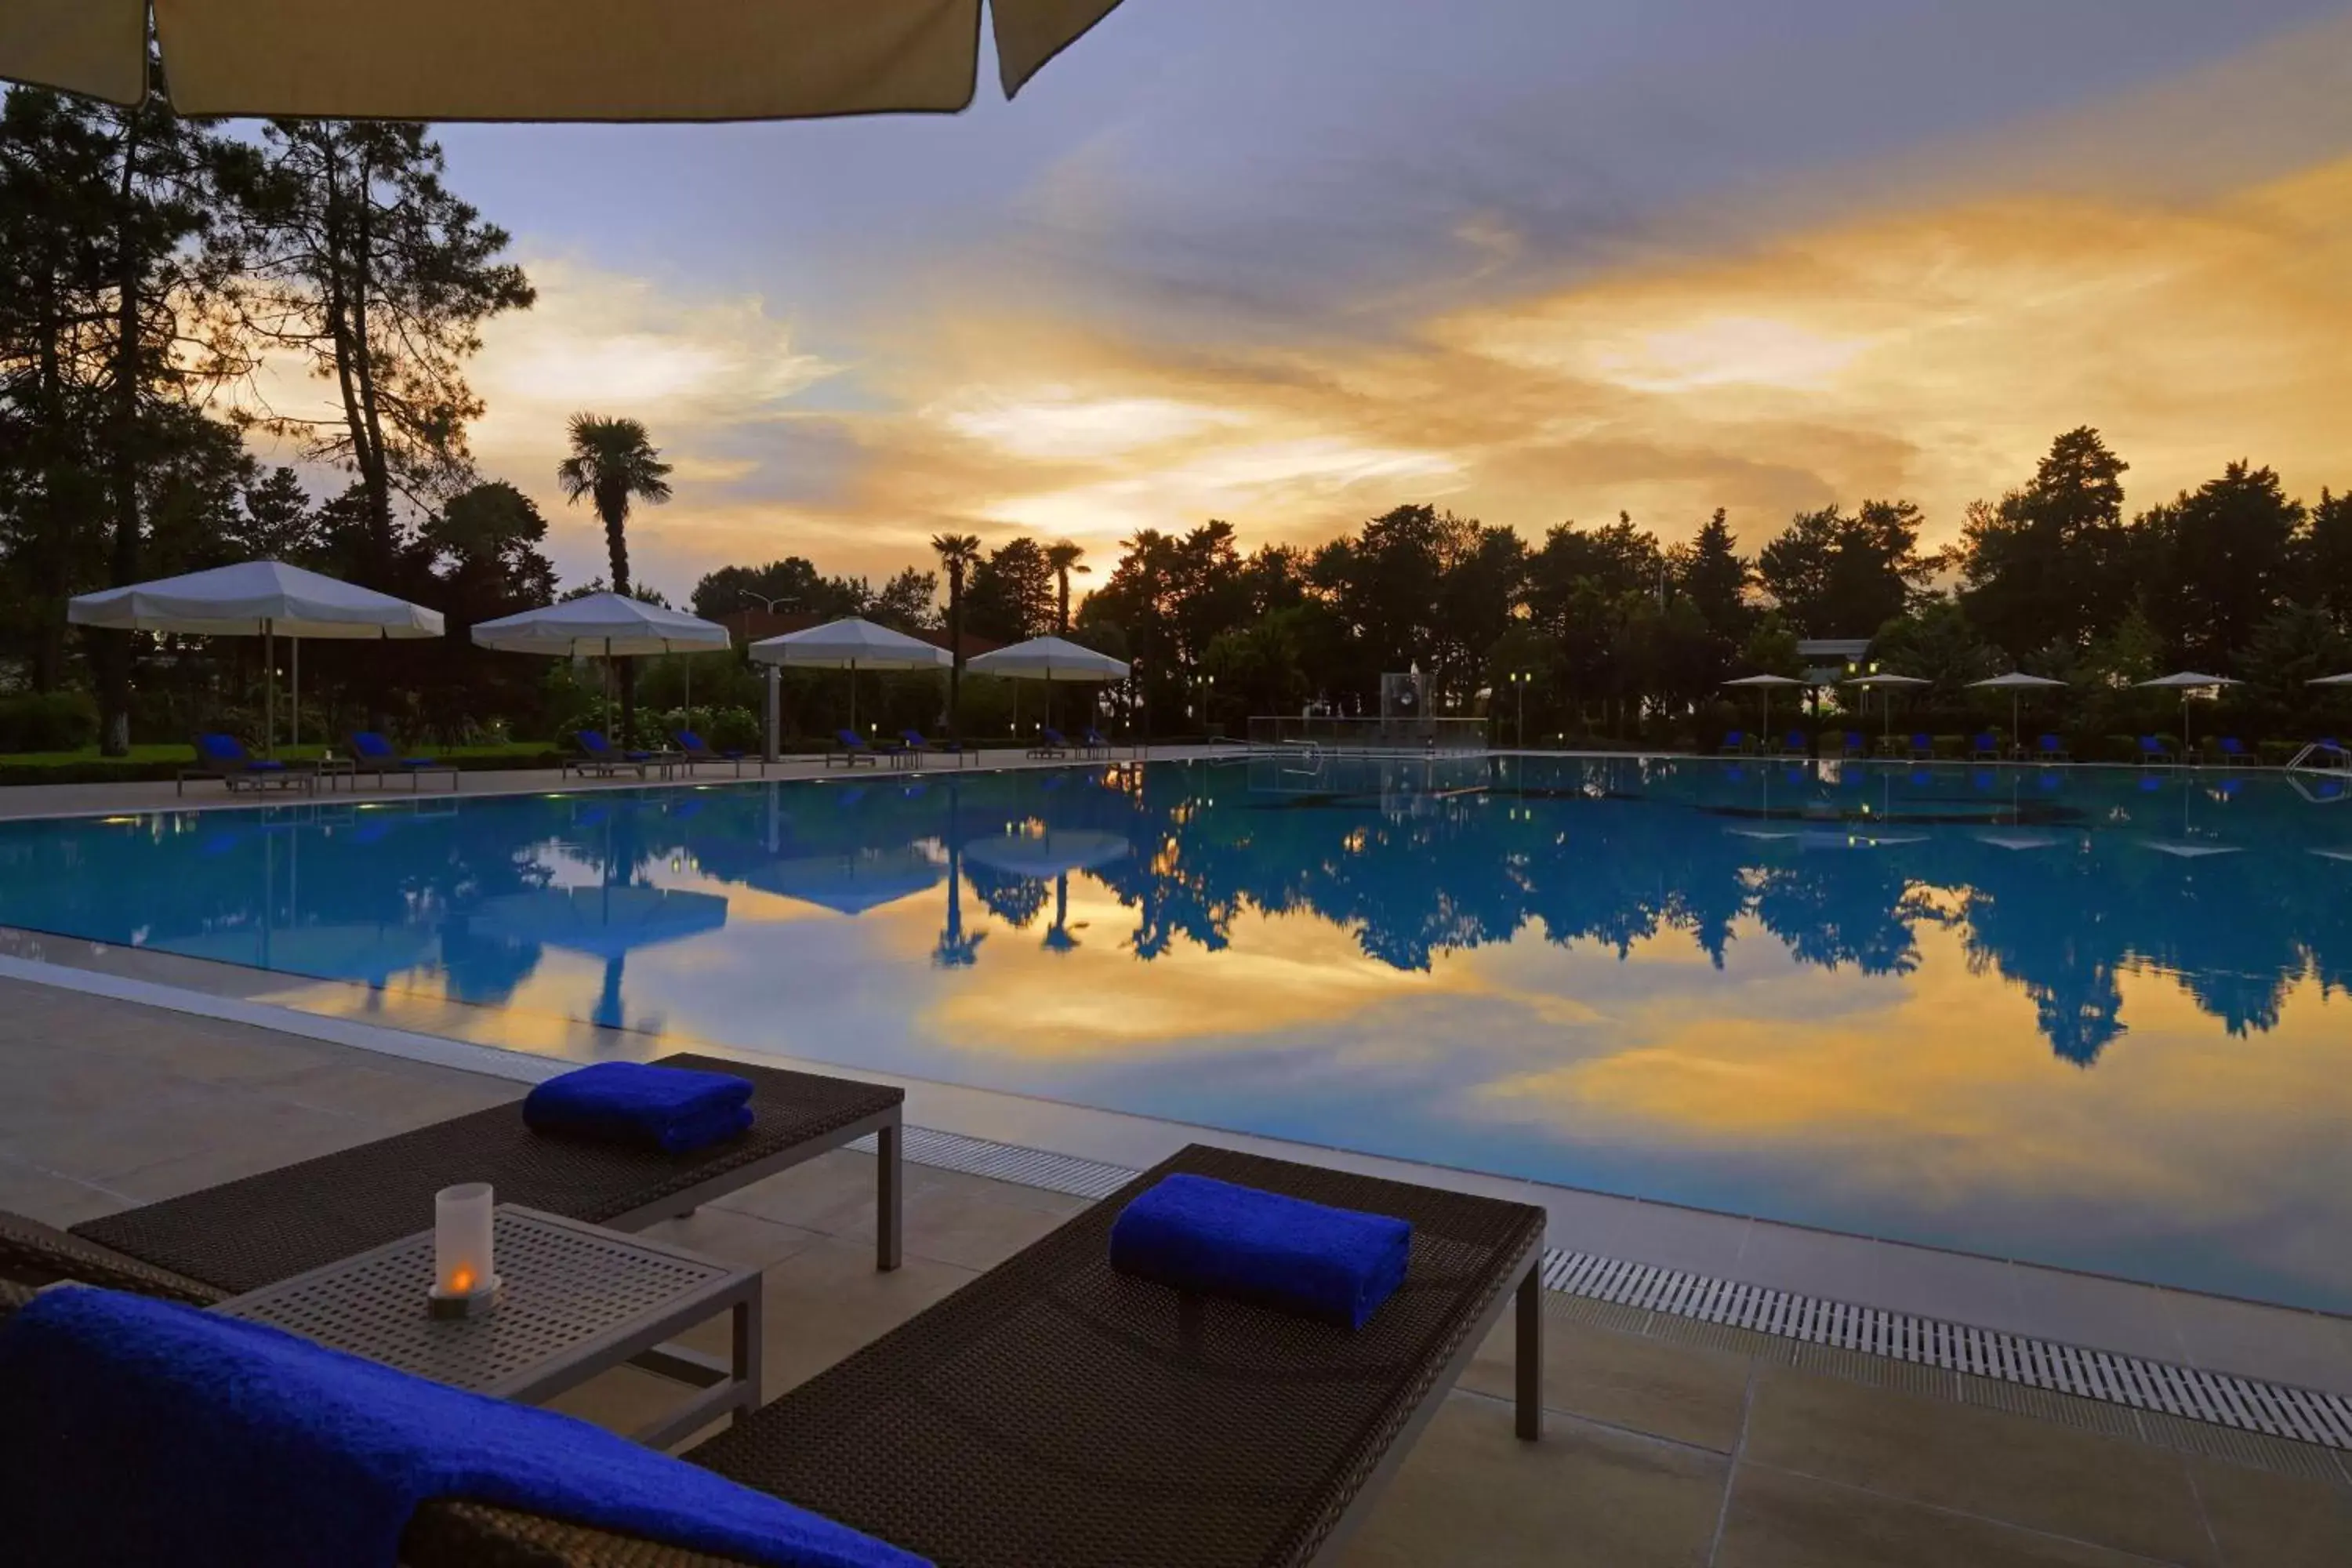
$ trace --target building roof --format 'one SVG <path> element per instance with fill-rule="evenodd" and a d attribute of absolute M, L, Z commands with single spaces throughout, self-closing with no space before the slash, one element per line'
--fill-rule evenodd
<path fill-rule="evenodd" d="M 1801 639 L 1796 646 L 1800 657 L 1809 659 L 1859 659 L 1866 654 L 1873 639 L 1869 637 L 1854 638 L 1821 638 Z"/>

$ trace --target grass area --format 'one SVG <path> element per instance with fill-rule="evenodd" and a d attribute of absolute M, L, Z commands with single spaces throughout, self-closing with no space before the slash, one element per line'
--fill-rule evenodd
<path fill-rule="evenodd" d="M 0 784 L 64 784 L 169 779 L 194 763 L 193 749 L 185 743 L 134 745 L 127 757 L 102 757 L 94 747 L 70 752 L 0 754 Z M 552 765 L 559 750 L 549 741 L 518 741 L 496 744 L 417 748 L 418 754 L 432 754 L 467 769 Z M 320 742 L 299 746 L 280 745 L 276 755 L 289 762 L 317 761 L 331 748 Z M 347 749 L 340 744 L 332 748 L 340 754 Z"/>

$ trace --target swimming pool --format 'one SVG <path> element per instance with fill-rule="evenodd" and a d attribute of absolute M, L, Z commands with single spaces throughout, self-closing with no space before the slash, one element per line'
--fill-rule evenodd
<path fill-rule="evenodd" d="M 517 1019 L 574 1019 L 1486 1171 L 2338 1310 L 2352 1309 L 2352 811 L 2340 784 L 2268 774 L 1475 756 L 1424 763 L 1244 762 L 850 779 L 0 823 L 0 923 L 497 1008 Z"/>

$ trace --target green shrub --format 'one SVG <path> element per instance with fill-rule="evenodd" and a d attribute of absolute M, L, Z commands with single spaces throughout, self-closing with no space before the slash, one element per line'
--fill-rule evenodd
<path fill-rule="evenodd" d="M 94 745 L 98 735 L 98 713 L 89 696 L 79 692 L 49 692 L 0 697 L 0 753 L 74 752 Z"/>

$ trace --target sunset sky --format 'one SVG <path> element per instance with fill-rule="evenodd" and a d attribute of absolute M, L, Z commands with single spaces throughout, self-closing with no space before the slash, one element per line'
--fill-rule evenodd
<path fill-rule="evenodd" d="M 564 416 L 577 408 L 644 418 L 677 465 L 676 501 L 632 525 L 641 576 L 678 598 L 711 566 L 800 552 L 828 571 L 884 574 L 920 558 L 933 531 L 1068 535 L 1108 563 L 1131 530 L 1230 519 L 1244 541 L 1319 542 L 1400 501 L 1428 500 L 1527 532 L 1620 510 L 1676 539 L 1720 504 L 1751 549 L 1802 508 L 1900 493 L 1927 508 L 1933 542 L 1953 534 L 1966 501 L 2018 483 L 2061 428 L 2098 425 L 2129 461 L 2135 506 L 2199 482 L 2241 455 L 2278 467 L 2294 493 L 2352 487 L 2352 5 L 2323 0 L 1130 0 L 1009 105 L 989 89 L 962 117 L 697 128 L 446 127 L 452 184 L 509 230 L 541 293 L 534 311 L 494 323 L 474 376 L 492 409 L 473 436 L 481 467 L 541 499 L 567 579 L 600 570 L 599 536 L 551 484 Z"/>

